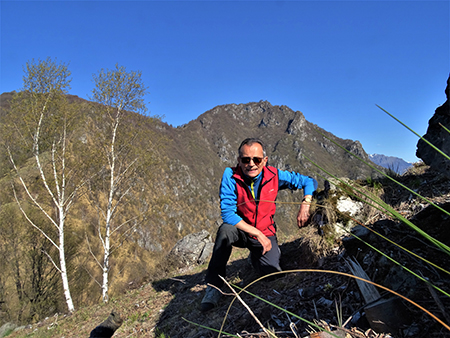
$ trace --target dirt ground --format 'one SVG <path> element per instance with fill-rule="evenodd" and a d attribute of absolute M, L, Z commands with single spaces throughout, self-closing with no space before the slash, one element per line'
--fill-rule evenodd
<path fill-rule="evenodd" d="M 446 270 L 450 265 L 450 256 L 434 246 L 418 233 L 402 223 L 381 215 L 368 227 L 373 231 L 363 231 L 359 238 L 369 243 L 372 247 L 353 237 L 348 238 L 328 256 L 321 259 L 310 259 L 307 246 L 299 240 L 281 244 L 283 270 L 300 270 L 279 275 L 275 280 L 263 280 L 251 284 L 257 277 L 248 262 L 245 251 L 240 252 L 238 258 L 230 263 L 227 272 L 227 279 L 232 283 L 241 287 L 249 285 L 246 290 L 276 305 L 276 307 L 247 294 L 242 294 L 242 298 L 262 324 L 276 332 L 277 337 L 304 337 L 318 329 L 310 326 L 317 321 L 324 321 L 331 325 L 340 326 L 347 321 L 345 328 L 366 332 L 371 328 L 368 321 L 377 315 L 382 323 L 375 325 L 379 333 L 390 333 L 392 337 L 450 337 L 450 330 L 433 318 L 426 310 L 448 326 L 450 322 L 450 275 Z M 223 296 L 218 307 L 205 315 L 199 311 L 199 305 L 205 288 L 203 284 L 204 272 L 192 275 L 182 275 L 174 279 L 167 279 L 154 284 L 156 289 L 169 291 L 176 296 L 165 309 L 158 321 L 157 330 L 172 338 L 185 338 L 216 337 L 219 335 L 199 325 L 246 337 L 260 337 L 261 327 L 245 307 L 232 296 Z M 445 244 L 450 246 L 450 216 L 419 200 L 410 193 L 393 187 L 386 186 L 384 198 L 422 230 Z M 417 191 L 450 212 L 450 185 L 448 180 L 435 173 L 427 171 L 419 175 L 400 177 L 405 183 L 410 184 L 413 179 L 417 181 Z M 332 272 L 351 274 L 347 262 L 351 258 L 358 262 L 371 280 L 388 288 L 407 298 L 422 308 L 383 289 L 377 288 L 380 298 L 376 304 L 368 306 L 355 279 Z M 419 276 L 423 276 L 439 290 L 430 286 L 377 252 L 377 248 Z M 416 256 L 422 257 L 433 264 L 428 264 Z M 394 244 L 380 236 L 388 237 Z M 369 337 L 369 333 L 358 337 Z M 417 255 L 409 254 L 406 249 Z M 280 309 L 288 310 L 288 314 Z"/>
<path fill-rule="evenodd" d="M 338 326 L 352 317 L 346 328 L 356 327 L 364 332 L 371 327 L 364 315 L 365 302 L 354 279 L 326 271 L 350 272 L 345 262 L 345 251 L 323 260 L 320 267 L 302 266 L 301 259 L 296 259 L 300 244 L 298 240 L 281 246 L 285 270 L 306 269 L 305 271 L 289 272 L 272 281 L 260 281 L 248 287 L 248 291 L 265 299 L 280 307 L 309 321 L 322 320 Z M 155 287 L 170 291 L 176 296 L 165 309 L 158 322 L 158 329 L 171 338 L 182 337 L 217 337 L 217 334 L 189 323 L 183 319 L 212 328 L 220 329 L 223 323 L 223 331 L 230 333 L 257 333 L 262 330 L 243 305 L 229 296 L 222 297 L 218 308 L 206 314 L 201 313 L 198 308 L 205 288 L 202 284 L 203 273 L 194 275 L 179 276 L 177 280 L 170 279 L 157 283 Z M 394 309 L 401 319 L 390 332 L 395 337 L 450 337 L 450 332 L 426 313 L 403 300 L 395 304 L 399 309 Z M 293 323 L 302 337 L 315 330 L 307 323 L 250 295 L 242 295 L 243 299 L 263 325 L 273 329 L 279 337 L 296 337 L 289 327 Z M 438 304 L 426 284 L 402 273 L 399 269 L 389 268 L 390 277 L 384 276 L 380 270 L 373 280 L 386 285 L 380 279 L 386 279 L 396 291 L 422 306 L 445 322 L 450 323 L 443 316 Z M 432 283 L 449 292 L 450 275 L 428 268 L 424 264 L 403 254 L 399 249 L 392 247 L 390 251 L 392 256 L 398 258 L 413 271 L 430 272 Z M 244 286 L 246 277 L 250 279 L 258 277 L 252 273 L 241 277 L 251 269 L 246 259 L 240 259 L 231 263 L 228 270 L 230 280 Z M 392 227 L 388 230 L 398 233 L 399 239 L 407 238 L 409 243 L 404 244 L 414 246 L 424 255 L 425 249 L 417 247 L 417 242 L 422 243 L 415 234 L 406 230 L 397 230 Z M 429 253 L 442 267 L 450 266 L 449 257 L 438 252 Z M 437 296 L 445 309 L 450 309 L 450 298 L 443 295 Z M 338 319 L 335 301 L 342 307 L 342 317 Z M 372 266 L 373 275 L 375 275 L 375 257 L 368 264 Z M 392 295 L 381 290 L 380 294 L 387 299 Z"/>

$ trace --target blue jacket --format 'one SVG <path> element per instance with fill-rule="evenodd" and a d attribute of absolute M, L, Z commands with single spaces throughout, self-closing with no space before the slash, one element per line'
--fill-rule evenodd
<path fill-rule="evenodd" d="M 225 169 L 220 186 L 220 198 L 221 214 L 223 222 L 228 224 L 235 225 L 241 221 L 242 217 L 238 214 L 237 199 L 237 192 L 236 179 L 232 176 L 235 174 L 236 168 L 229 168 L 231 167 Z M 314 178 L 296 173 L 276 169 L 272 167 L 271 168 L 278 171 L 278 190 L 289 189 L 291 190 L 304 189 L 304 195 L 312 195 L 317 188 L 317 182 Z M 262 179 L 264 170 L 257 178 L 254 187 L 258 187 Z M 259 189 L 255 192 L 259 193 Z M 255 199 L 259 199 L 257 195 Z"/>

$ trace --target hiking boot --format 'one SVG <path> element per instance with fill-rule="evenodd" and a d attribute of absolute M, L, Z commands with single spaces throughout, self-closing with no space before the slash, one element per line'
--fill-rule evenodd
<path fill-rule="evenodd" d="M 206 312 L 212 309 L 217 306 L 222 294 L 219 290 L 214 287 L 210 286 L 208 286 L 206 290 L 204 298 L 202 299 L 201 306 L 201 312 Z"/>

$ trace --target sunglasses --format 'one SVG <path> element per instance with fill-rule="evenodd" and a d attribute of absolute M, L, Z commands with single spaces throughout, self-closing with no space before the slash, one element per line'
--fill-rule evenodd
<path fill-rule="evenodd" d="M 241 157 L 240 159 L 243 164 L 249 164 L 253 159 L 253 162 L 257 165 L 258 165 L 262 162 L 264 158 L 258 157 Z"/>

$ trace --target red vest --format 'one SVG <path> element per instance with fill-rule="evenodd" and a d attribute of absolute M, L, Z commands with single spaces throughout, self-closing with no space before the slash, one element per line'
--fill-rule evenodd
<path fill-rule="evenodd" d="M 276 204 L 274 203 L 277 197 L 279 184 L 278 179 L 278 170 L 274 167 L 267 166 L 263 168 L 263 177 L 259 187 L 259 200 L 255 201 L 250 190 L 244 180 L 243 173 L 239 167 L 233 168 L 234 173 L 232 177 L 235 179 L 237 192 L 237 213 L 247 224 L 254 226 L 267 236 L 272 236 L 276 234 L 275 224 L 273 219 L 276 209 Z"/>

